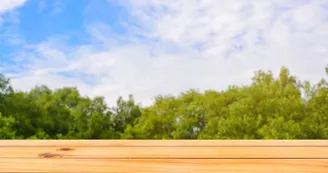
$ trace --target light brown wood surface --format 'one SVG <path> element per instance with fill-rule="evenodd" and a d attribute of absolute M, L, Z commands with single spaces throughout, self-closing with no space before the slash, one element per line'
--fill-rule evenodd
<path fill-rule="evenodd" d="M 250 173 L 259 172 L 263 173 L 290 172 L 315 173 L 328 173 L 328 141 L 322 140 L 295 140 L 291 141 L 259 140 L 105 140 L 20 140 L 16 141 L 4 140 L 0 142 L 0 172 L 87 172 L 130 173 L 198 173 L 237 172 Z M 41 157 L 46 152 L 48 157 Z"/>

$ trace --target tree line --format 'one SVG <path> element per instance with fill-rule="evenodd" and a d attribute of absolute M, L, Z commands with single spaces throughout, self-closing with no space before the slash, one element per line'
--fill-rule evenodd
<path fill-rule="evenodd" d="M 302 81 L 291 75 L 286 67 L 282 67 L 277 77 L 270 71 L 257 71 L 251 79 L 251 84 L 242 86 L 230 86 L 223 91 L 208 90 L 201 92 L 191 89 L 176 96 L 168 95 L 160 95 L 155 97 L 155 101 L 152 105 L 143 107 L 135 101 L 131 94 L 128 99 L 118 98 L 115 106 L 109 107 L 105 102 L 103 97 L 89 98 L 80 94 L 77 88 L 66 87 L 54 90 L 49 89 L 46 85 L 38 86 L 26 92 L 14 90 L 8 78 L 0 74 L 0 139 L 328 139 L 328 83 L 325 78 L 313 84 L 308 81 Z M 328 66 L 325 71 L 328 77 Z"/>

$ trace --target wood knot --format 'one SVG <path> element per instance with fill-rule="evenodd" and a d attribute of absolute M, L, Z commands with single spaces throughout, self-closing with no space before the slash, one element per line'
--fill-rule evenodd
<path fill-rule="evenodd" d="M 59 154 L 45 153 L 39 153 L 39 155 L 38 153 L 39 157 L 44 158 L 48 158 L 59 157 L 63 157 L 63 155 Z"/>
<path fill-rule="evenodd" d="M 59 148 L 55 150 L 60 151 L 71 151 L 76 149 L 70 148 Z"/>

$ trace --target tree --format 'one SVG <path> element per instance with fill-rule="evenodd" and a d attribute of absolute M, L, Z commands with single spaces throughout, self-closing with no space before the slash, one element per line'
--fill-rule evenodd
<path fill-rule="evenodd" d="M 13 93 L 13 90 L 11 86 L 10 85 L 10 80 L 6 78 L 5 77 L 4 75 L 0 74 L 0 112 L 5 113 L 6 109 L 5 111 L 6 106 L 7 98 L 8 97 Z"/>
<path fill-rule="evenodd" d="M 129 95 L 129 96 L 128 100 L 125 100 L 121 97 L 118 98 L 115 107 L 111 109 L 112 111 L 112 115 L 111 119 L 112 123 L 112 128 L 116 133 L 116 137 L 119 138 L 124 137 L 122 138 L 128 137 L 127 134 L 124 134 L 126 129 L 130 126 L 129 128 L 133 127 L 136 121 L 140 118 L 141 114 L 141 109 L 139 105 L 135 103 L 134 99 L 132 95 Z"/>
<path fill-rule="evenodd" d="M 7 117 L 2 116 L 2 114 L 0 111 L 0 139 L 15 139 L 15 129 L 12 127 L 14 127 L 15 119 L 12 117 L 11 116 Z"/>
<path fill-rule="evenodd" d="M 107 107 L 104 97 L 97 97 L 91 98 L 81 96 L 77 88 L 66 87 L 52 90 L 45 86 L 37 86 L 26 92 L 13 90 L 10 85 L 10 80 L 0 75 L 0 138 L 5 139 L 328 139 L 328 82 L 324 78 L 316 83 L 298 80 L 295 76 L 292 76 L 286 67 L 282 67 L 277 77 L 270 71 L 256 71 L 250 85 L 236 86 L 230 86 L 226 89 L 221 91 L 209 90 L 202 92 L 191 89 L 176 96 L 168 95 L 155 97 L 155 101 L 151 106 L 141 107 L 130 94 L 128 99 L 118 98 L 115 106 Z M 325 69 L 328 76 L 328 65 Z"/>

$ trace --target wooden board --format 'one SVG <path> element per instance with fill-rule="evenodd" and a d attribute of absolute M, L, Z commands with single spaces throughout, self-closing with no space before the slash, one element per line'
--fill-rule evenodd
<path fill-rule="evenodd" d="M 289 160 L 273 159 L 269 160 L 255 159 L 189 159 L 175 159 L 171 160 L 165 159 L 73 159 L 71 160 L 55 159 L 0 159 L 0 165 L 1 171 L 6 172 L 59 172 L 92 173 L 100 172 L 101 173 L 237 173 L 241 172 L 242 173 L 323 173 L 328 172 L 328 160 L 318 160 L 312 159 L 308 160 L 304 159 L 299 160 L 295 159 Z"/>
<path fill-rule="evenodd" d="M 65 147 L 62 151 L 60 147 L 0 147 L 0 158 L 22 158 L 27 159 L 34 158 L 38 158 L 39 154 L 46 153 L 54 154 L 55 157 L 60 157 L 63 159 L 118 159 L 189 159 L 281 159 L 328 159 L 328 147 L 246 147 L 205 147 L 155 147 L 152 146 L 148 147 Z"/>
<path fill-rule="evenodd" d="M 245 173 L 264 172 L 287 172 L 320 173 L 328 172 L 328 141 L 320 140 L 298 141 L 277 141 L 271 140 L 267 141 L 243 140 L 161 140 L 28 140 L 22 140 L 16 141 L 4 140 L 0 142 L 0 172 L 80 172 L 135 173 L 188 173 L 241 172 Z"/>

